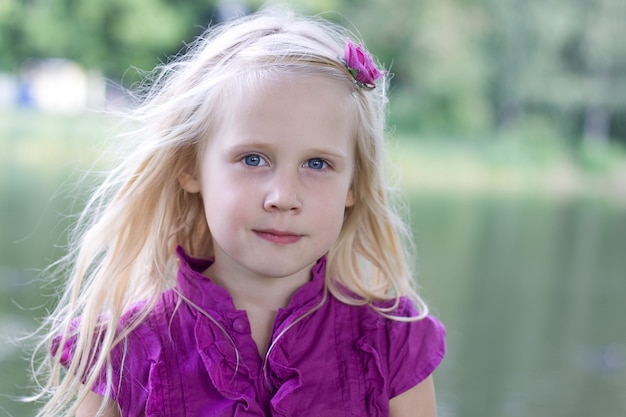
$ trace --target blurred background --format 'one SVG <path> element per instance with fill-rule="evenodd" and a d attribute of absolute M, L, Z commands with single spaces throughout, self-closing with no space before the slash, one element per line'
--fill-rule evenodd
<path fill-rule="evenodd" d="M 304 13 L 322 13 L 327 18 L 358 29 L 367 46 L 391 72 L 390 164 L 409 207 L 417 245 L 418 280 L 433 311 L 448 326 L 448 356 L 436 374 L 440 417 L 626 416 L 626 5 L 623 0 L 292 0 L 288 4 Z M 76 182 L 87 169 L 105 169 L 116 118 L 99 113 L 104 108 L 123 109 L 131 105 L 123 91 L 140 81 L 142 73 L 183 48 L 208 25 L 261 6 L 261 1 L 169 0 L 1 0 L 0 5 L 0 370 L 0 416 L 32 416 L 34 407 L 14 401 L 16 396 L 29 394 L 28 345 L 11 341 L 36 327 L 38 321 L 54 304 L 54 288 L 37 276 L 41 269 L 63 254 L 67 229 L 81 208 L 89 184 Z"/>

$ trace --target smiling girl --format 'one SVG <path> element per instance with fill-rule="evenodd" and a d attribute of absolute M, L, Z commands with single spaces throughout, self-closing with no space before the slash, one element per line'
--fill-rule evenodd
<path fill-rule="evenodd" d="M 434 416 L 436 412 L 432 373 L 444 356 L 444 329 L 413 289 L 405 227 L 390 205 L 385 181 L 382 175 L 386 74 L 377 69 L 370 55 L 341 29 L 324 21 L 264 11 L 208 30 L 185 55 L 160 68 L 147 98 L 135 115 L 144 126 L 136 133 L 138 149 L 114 169 L 90 202 L 78 228 L 81 233 L 65 261 L 72 267 L 66 293 L 48 322 L 48 336 L 41 345 L 53 347 L 44 365 L 50 375 L 43 394 L 49 397 L 39 416 Z"/>

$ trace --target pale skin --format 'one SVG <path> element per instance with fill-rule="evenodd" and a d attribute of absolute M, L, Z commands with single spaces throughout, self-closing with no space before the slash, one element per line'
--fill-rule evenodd
<path fill-rule="evenodd" d="M 335 82 L 318 76 L 286 77 L 261 90 L 250 92 L 240 99 L 232 98 L 222 125 L 204 148 L 199 167 L 192 167 L 178 176 L 181 187 L 190 193 L 199 193 L 207 203 L 205 210 L 215 249 L 215 263 L 203 273 L 216 283 L 226 288 L 238 309 L 247 311 L 252 335 L 261 356 L 265 356 L 277 310 L 286 307 L 295 291 L 310 280 L 310 271 L 317 259 L 327 252 L 340 233 L 345 209 L 355 204 L 351 188 L 354 163 L 354 142 L 350 115 L 347 110 L 350 92 Z M 390 417 L 436 417 L 435 393 L 431 376 L 416 386 L 390 400 Z M 79 406 L 77 417 L 94 417 L 104 398 L 91 392 Z M 101 416 L 116 417 L 121 415 L 116 403 L 109 403 Z"/>

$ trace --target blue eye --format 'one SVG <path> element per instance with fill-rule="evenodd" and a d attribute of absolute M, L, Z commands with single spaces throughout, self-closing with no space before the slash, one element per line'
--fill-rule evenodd
<path fill-rule="evenodd" d="M 306 164 L 307 167 L 316 170 L 320 170 L 325 168 L 328 166 L 326 162 L 322 159 L 317 158 L 313 158 L 313 159 L 308 160 Z"/>
<path fill-rule="evenodd" d="M 260 166 L 264 164 L 264 161 L 262 157 L 256 154 L 249 154 L 251 155 L 246 155 L 243 159 L 243 161 L 246 165 L 251 166 Z"/>

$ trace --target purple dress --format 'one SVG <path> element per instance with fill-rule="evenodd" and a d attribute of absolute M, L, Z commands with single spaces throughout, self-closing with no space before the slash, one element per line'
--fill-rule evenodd
<path fill-rule="evenodd" d="M 445 348 L 445 329 L 432 315 L 418 322 L 402 322 L 386 319 L 367 306 L 349 306 L 329 295 L 323 306 L 296 323 L 281 335 L 264 363 L 252 338 L 246 312 L 236 309 L 230 296 L 223 287 L 217 285 L 201 274 L 212 262 L 189 257 L 179 248 L 180 265 L 177 290 L 203 311 L 182 300 L 174 289 L 162 294 L 152 312 L 111 354 L 114 373 L 112 395 L 119 405 L 123 416 L 176 417 L 225 416 L 342 416 L 389 416 L 389 400 L 414 386 L 430 375 L 443 359 Z M 312 270 L 312 280 L 297 291 L 286 308 L 278 310 L 273 329 L 272 340 L 297 319 L 319 303 L 322 298 L 326 260 L 322 258 Z M 404 299 L 395 315 L 410 316 L 417 314 L 408 300 Z M 102 395 L 105 391 L 105 379 L 103 375 L 91 390 Z M 63 356 L 66 362 L 72 360 L 71 340 L 64 348 Z M 140 309 L 129 311 L 122 323 Z"/>

